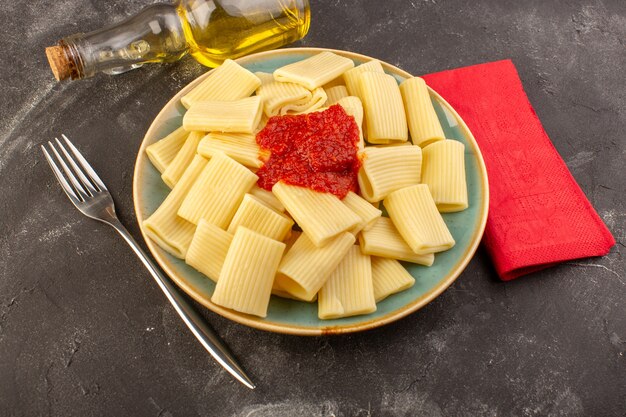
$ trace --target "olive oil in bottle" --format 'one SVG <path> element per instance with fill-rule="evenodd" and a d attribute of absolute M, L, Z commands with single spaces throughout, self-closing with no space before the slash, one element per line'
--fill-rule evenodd
<path fill-rule="evenodd" d="M 216 67 L 226 59 L 233 59 L 258 51 L 277 48 L 303 38 L 309 30 L 310 12 L 308 0 L 180 0 L 174 4 L 155 4 L 144 9 L 137 14 L 118 24 L 86 34 L 81 33 L 69 36 L 59 41 L 58 45 L 45 49 L 52 70 L 57 80 L 88 78 L 99 72 L 118 74 L 141 66 L 146 63 L 161 63 L 174 62 L 189 54 L 205 66 Z"/>

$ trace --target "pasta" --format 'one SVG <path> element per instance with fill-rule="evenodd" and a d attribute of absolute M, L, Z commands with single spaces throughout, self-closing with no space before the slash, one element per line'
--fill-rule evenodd
<path fill-rule="evenodd" d="M 333 194 L 316 192 L 307 188 L 289 185 L 279 182 L 274 185 L 272 191 L 302 229 L 316 246 L 322 246 L 335 236 L 356 226 L 362 219 L 349 209 Z"/>
<path fill-rule="evenodd" d="M 245 194 L 256 181 L 258 177 L 243 166 L 239 164 L 221 152 L 217 152 L 213 156 L 189 191 L 178 211 L 179 216 L 194 224 L 198 223 L 201 218 L 224 229 L 228 226 Z"/>
<path fill-rule="evenodd" d="M 355 235 L 362 230 L 369 230 L 381 215 L 382 211 L 372 205 L 357 194 L 350 191 L 342 201 L 346 206 L 361 218 L 361 222 L 350 231 Z"/>
<path fill-rule="evenodd" d="M 289 82 L 279 82 L 275 80 L 272 74 L 262 73 L 255 73 L 262 80 L 262 84 L 257 91 L 257 95 L 263 100 L 264 116 L 269 117 L 274 116 L 279 114 L 298 113 L 317 110 L 327 101 L 327 96 L 325 90 L 320 87 L 310 91 L 301 85 Z"/>
<path fill-rule="evenodd" d="M 314 111 L 320 109 L 325 103 L 327 99 L 326 93 L 323 88 L 320 87 L 315 89 L 311 92 L 311 98 L 307 101 L 299 102 L 295 102 L 287 104 L 281 108 L 280 114 L 282 115 L 290 113 L 302 113 Z"/>
<path fill-rule="evenodd" d="M 184 259 L 195 230 L 195 226 L 177 215 L 177 211 L 197 178 L 207 164 L 207 160 L 199 156 L 195 156 L 188 168 L 185 171 L 180 180 L 153 214 L 144 221 L 143 225 L 145 229 L 146 235 L 156 242 L 160 247 L 178 258 Z"/>
<path fill-rule="evenodd" d="M 303 301 L 293 296 L 284 290 L 278 283 L 275 278 L 272 288 L 271 293 L 271 294 L 279 297 L 284 298 L 300 301 Z M 317 293 L 316 295 L 312 301 L 315 301 L 317 298 Z"/>
<path fill-rule="evenodd" d="M 295 222 L 283 214 L 276 211 L 249 194 L 246 194 L 238 208 L 228 228 L 228 232 L 234 233 L 238 226 L 242 226 L 273 239 L 280 241 L 284 240 Z"/>
<path fill-rule="evenodd" d="M 226 257 L 217 283 L 211 301 L 221 306 L 245 313 L 262 317 L 266 317 L 275 274 L 286 245 L 243 227 L 239 227 L 236 231 Z"/>
<path fill-rule="evenodd" d="M 380 201 L 391 192 L 398 189 L 420 183 L 421 177 L 422 150 L 417 146 L 386 146 L 384 147 L 367 147 L 360 152 L 363 157 L 362 164 L 358 174 L 358 182 L 363 197 L 370 202 Z"/>
<path fill-rule="evenodd" d="M 281 212 L 285 212 L 285 208 L 279 200 L 275 196 L 271 191 L 264 190 L 255 184 L 248 192 L 250 194 L 266 204 L 267 205 L 277 211 Z"/>
<path fill-rule="evenodd" d="M 338 77 L 334 79 L 323 85 L 323 88 L 326 90 L 331 89 L 329 88 L 335 87 L 340 85 L 345 86 L 345 84 L 343 78 L 344 77 Z"/>
<path fill-rule="evenodd" d="M 337 103 L 343 107 L 347 114 L 353 116 L 358 126 L 359 130 L 359 142 L 358 146 L 361 150 L 365 146 L 363 134 L 363 107 L 361 102 L 358 97 L 350 96 L 339 99 Z"/>
<path fill-rule="evenodd" d="M 184 143 L 176 155 L 171 162 L 163 172 L 161 176 L 163 182 L 171 188 L 175 186 L 196 154 L 196 150 L 201 139 L 204 135 L 204 132 L 193 132 L 189 133 Z"/>
<path fill-rule="evenodd" d="M 369 255 L 362 254 L 358 246 L 352 246 L 346 255 L 318 293 L 318 318 L 325 319 L 347 317 L 360 314 L 366 314 L 376 311 L 372 277 L 371 260 Z"/>
<path fill-rule="evenodd" d="M 399 88 L 395 79 L 392 75 L 372 72 L 363 72 L 359 77 L 359 85 L 361 97 L 367 121 L 367 140 L 371 143 L 386 143 L 389 141 L 408 141 L 408 131 L 405 112 Z"/>
<path fill-rule="evenodd" d="M 205 275 L 215 282 L 217 282 L 229 247 L 233 239 L 233 235 L 214 225 L 204 220 L 200 220 L 197 227 L 190 245 L 185 257 L 185 262 Z"/>
<path fill-rule="evenodd" d="M 264 74 L 262 80 L 262 84 L 257 90 L 257 95 L 262 98 L 264 112 L 267 117 L 274 116 L 281 113 L 281 110 L 284 106 L 292 104 L 301 105 L 311 102 L 312 94 L 308 89 L 298 84 L 287 82 L 276 82 L 271 74 Z"/>
<path fill-rule="evenodd" d="M 280 285 L 278 281 L 275 276 L 272 288 L 272 294 L 280 297 L 285 298 L 302 301 L 285 291 Z M 292 231 L 289 237 L 284 240 L 286 247 L 284 252 L 285 256 L 290 249 L 302 233 L 298 231 Z M 313 301 L 317 301 L 317 293 L 312 300 Z"/>
<path fill-rule="evenodd" d="M 468 207 L 463 142 L 445 139 L 426 86 L 422 78 L 410 78 L 399 84 L 376 59 L 354 67 L 353 61 L 327 51 L 268 73 L 252 73 L 229 59 L 181 100 L 187 109 L 181 127 L 145 149 L 149 158 L 171 190 L 163 202 L 142 224 L 146 235 L 165 250 L 216 282 L 211 301 L 217 305 L 247 314 L 266 318 L 271 294 L 305 302 L 318 302 L 318 318 L 324 320 L 373 313 L 379 301 L 415 285 L 415 279 L 399 261 L 431 266 L 437 253 L 454 247 L 455 241 L 440 213 L 459 211 Z M 271 128 L 256 137 L 270 118 L 329 110 L 328 114 L 273 119 Z M 298 185 L 299 176 L 332 192 L 320 192 Z M 351 120 L 333 105 L 339 104 L 359 127 L 358 147 Z M 275 158 L 295 149 L 294 157 Z M 344 161 L 350 161 L 350 169 L 344 172 Z"/>
<path fill-rule="evenodd" d="M 151 162 L 159 172 L 163 173 L 167 167 L 175 157 L 183 145 L 189 133 L 182 126 L 177 129 L 162 139 L 152 144 L 146 148 L 146 152 Z"/>
<path fill-rule="evenodd" d="M 263 113 L 262 112 L 261 119 L 255 130 L 255 135 L 259 133 L 265 126 L 268 123 L 266 122 L 270 119 Z"/>
<path fill-rule="evenodd" d="M 434 261 L 434 254 L 417 254 L 412 251 L 389 218 L 380 217 L 369 230 L 361 232 L 359 239 L 362 252 L 369 255 L 396 259 L 426 266 L 431 266 Z"/>
<path fill-rule="evenodd" d="M 183 127 L 188 131 L 226 132 L 253 133 L 261 120 L 262 108 L 262 102 L 260 96 L 254 96 L 233 101 L 205 101 L 194 103 L 188 110 L 183 117 Z"/>
<path fill-rule="evenodd" d="M 465 157 L 464 152 L 465 146 L 460 142 L 452 140 L 445 140 L 433 143 L 423 148 L 422 182 L 428 186 L 437 207 L 440 212 L 455 212 L 463 210 L 468 207 L 468 201 L 464 159 Z"/>
<path fill-rule="evenodd" d="M 367 72 L 373 72 L 377 73 L 384 74 L 384 70 L 381 64 L 378 60 L 372 60 L 357 66 L 347 71 L 343 74 L 343 78 L 345 82 L 348 93 L 351 96 L 356 96 L 362 100 L 363 98 L 360 88 L 359 78 L 362 73 Z"/>
<path fill-rule="evenodd" d="M 261 84 L 261 86 L 264 85 L 274 82 L 275 82 L 273 74 L 264 72 L 255 72 L 254 75 L 260 80 Z"/>
<path fill-rule="evenodd" d="M 279 267 L 276 277 L 276 284 L 285 292 L 297 299 L 311 301 L 346 254 L 354 245 L 355 239 L 352 234 L 345 232 L 333 238 L 324 247 L 317 247 L 308 237 L 305 233 L 301 234 L 290 249 L 286 253 Z"/>
<path fill-rule="evenodd" d="M 234 61 L 227 59 L 222 65 L 212 71 L 210 75 L 190 92 L 181 99 L 181 103 L 188 109 L 195 103 L 203 101 L 224 101 L 235 100 L 250 96 L 260 85 L 261 81 L 254 74 L 242 67 Z"/>
<path fill-rule="evenodd" d="M 387 144 L 383 144 L 373 145 L 369 147 L 371 148 L 385 148 L 392 147 L 411 146 L 415 146 L 411 144 L 413 143 L 407 142 L 391 142 Z"/>
<path fill-rule="evenodd" d="M 392 294 L 408 289 L 414 285 L 415 280 L 401 264 L 394 259 L 371 256 L 371 260 L 373 287 L 375 300 L 377 303 Z"/>
<path fill-rule="evenodd" d="M 211 157 L 217 152 L 223 152 L 228 156 L 240 163 L 251 168 L 259 168 L 263 164 L 260 158 L 261 152 L 253 134 L 239 133 L 219 133 L 215 132 L 207 135 L 200 141 L 197 147 L 197 153 L 207 158 Z"/>
<path fill-rule="evenodd" d="M 433 142 L 444 140 L 445 136 L 431 101 L 427 85 L 423 79 L 415 76 L 404 81 L 400 85 L 400 89 L 406 112 L 408 124 L 413 144 L 423 147 Z"/>
<path fill-rule="evenodd" d="M 372 72 L 384 74 L 384 70 L 381 64 L 378 60 L 372 60 L 355 67 L 347 71 L 343 74 L 343 78 L 346 84 L 346 87 L 349 95 L 358 97 L 363 102 L 363 96 L 360 87 L 359 76 L 365 72 Z M 367 124 L 366 115 L 364 114 L 361 128 L 363 136 L 367 136 Z"/>
<path fill-rule="evenodd" d="M 328 106 L 335 104 L 341 99 L 349 96 L 347 89 L 345 85 L 338 85 L 333 87 L 325 89 L 327 96 L 327 101 L 325 104 Z"/>
<path fill-rule="evenodd" d="M 308 89 L 313 90 L 340 76 L 347 70 L 355 66 L 353 61 L 329 52 L 323 52 L 304 60 L 284 66 L 274 71 L 274 77 L 276 81 L 287 82 L 291 82 L 302 85 Z"/>
<path fill-rule="evenodd" d="M 413 252 L 420 254 L 438 252 L 449 249 L 454 246 L 455 242 L 438 210 L 426 184 L 420 184 L 395 191 L 385 198 L 384 204 L 392 221 Z"/>

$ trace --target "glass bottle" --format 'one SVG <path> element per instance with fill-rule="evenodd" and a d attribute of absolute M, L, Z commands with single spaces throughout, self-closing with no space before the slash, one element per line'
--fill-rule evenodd
<path fill-rule="evenodd" d="M 59 40 L 58 45 L 46 48 L 46 53 L 56 80 L 88 78 L 99 72 L 118 74 L 141 66 L 146 63 L 167 63 L 177 61 L 189 53 L 202 64 L 214 68 L 227 59 L 234 59 L 253 52 L 277 48 L 303 38 L 308 31 L 310 23 L 309 0 L 179 0 L 172 4 L 157 4 L 146 7 L 137 14 L 117 24 L 85 34 L 75 34 Z"/>

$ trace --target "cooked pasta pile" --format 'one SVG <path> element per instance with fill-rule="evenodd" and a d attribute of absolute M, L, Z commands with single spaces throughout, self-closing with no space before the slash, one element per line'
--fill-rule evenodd
<path fill-rule="evenodd" d="M 317 304 L 319 319 L 332 319 L 375 312 L 378 301 L 411 287 L 416 282 L 399 261 L 432 266 L 436 253 L 450 249 L 456 243 L 440 213 L 461 211 L 468 207 L 463 143 L 445 138 L 423 79 L 415 77 L 398 84 L 393 76 L 386 74 L 376 59 L 355 67 L 353 61 L 326 51 L 307 59 L 277 69 L 274 73 L 252 73 L 229 59 L 180 100 L 187 110 L 181 127 L 147 148 L 147 155 L 172 191 L 143 225 L 147 235 L 161 247 L 216 282 L 212 303 L 244 313 L 266 318 L 271 294 Z M 344 198 L 279 181 L 268 191 L 257 186 L 257 172 L 268 156 L 255 139 L 270 117 L 323 111 L 333 105 L 342 106 L 344 118 L 352 116 L 360 132 L 355 146 L 361 165 L 357 175 L 359 194 L 350 190 Z M 382 217 L 381 201 L 389 214 Z"/>

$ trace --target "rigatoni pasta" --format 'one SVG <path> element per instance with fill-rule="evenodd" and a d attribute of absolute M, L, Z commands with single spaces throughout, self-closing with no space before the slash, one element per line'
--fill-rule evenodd
<path fill-rule="evenodd" d="M 217 152 L 222 152 L 236 161 L 251 168 L 259 168 L 263 164 L 260 158 L 262 154 L 260 148 L 255 139 L 255 135 L 244 133 L 221 133 L 213 132 L 203 137 L 197 147 L 197 153 L 207 158 L 211 157 Z"/>
<path fill-rule="evenodd" d="M 267 79 L 264 75 L 263 83 L 257 90 L 256 94 L 262 99 L 264 112 L 266 116 L 270 117 L 281 113 L 281 109 L 285 106 L 294 103 L 300 105 L 311 102 L 312 92 L 298 84 L 287 82 L 276 82 L 271 74 L 267 74 L 271 79 Z"/>
<path fill-rule="evenodd" d="M 346 206 L 361 218 L 361 222 L 350 231 L 355 235 L 362 230 L 369 230 L 382 214 L 382 211 L 377 208 L 354 192 L 349 192 L 342 201 Z"/>
<path fill-rule="evenodd" d="M 362 96 L 360 86 L 359 78 L 362 73 L 367 72 L 373 72 L 377 73 L 384 74 L 384 70 L 379 60 L 372 60 L 357 66 L 347 71 L 343 74 L 343 78 L 345 82 L 347 90 L 349 95 L 358 97 L 362 100 Z"/>
<path fill-rule="evenodd" d="M 280 285 L 278 281 L 275 277 L 272 288 L 272 295 L 275 295 L 279 297 L 284 298 L 302 301 L 285 291 Z M 286 245 L 283 258 L 293 245 L 302 233 L 303 232 L 292 230 L 291 234 L 282 242 Z M 317 301 L 317 295 L 316 295 L 312 301 Z"/>
<path fill-rule="evenodd" d="M 352 246 L 346 255 L 318 293 L 318 318 L 323 319 L 330 319 L 370 313 L 376 311 L 376 304 L 374 296 L 370 255 L 362 254 L 358 246 Z"/>
<path fill-rule="evenodd" d="M 194 224 L 198 223 L 201 218 L 224 229 L 228 226 L 245 194 L 253 185 L 258 177 L 250 171 L 223 153 L 218 151 L 213 156 L 193 185 L 182 203 L 178 212 L 179 216 Z"/>
<path fill-rule="evenodd" d="M 397 83 L 394 77 L 390 75 L 372 72 L 362 72 L 359 77 L 359 87 L 367 122 L 367 140 L 371 143 L 387 143 L 391 141 L 408 141 L 408 131 L 406 117 L 401 94 Z"/>
<path fill-rule="evenodd" d="M 309 58 L 278 68 L 273 74 L 276 81 L 296 83 L 302 85 L 310 90 L 320 87 L 332 80 L 340 76 L 347 70 L 355 66 L 353 61 L 330 52 L 323 52 Z"/>
<path fill-rule="evenodd" d="M 420 184 L 395 191 L 388 195 L 383 202 L 392 221 L 413 252 L 420 254 L 424 254 L 443 251 L 451 248 L 455 242 L 438 210 L 426 184 Z"/>
<path fill-rule="evenodd" d="M 195 103 L 190 107 L 183 117 L 183 127 L 188 131 L 227 132 L 253 133 L 261 120 L 262 108 L 262 102 L 260 96 L 254 96 L 233 101 L 203 101 Z"/>
<path fill-rule="evenodd" d="M 269 119 L 264 113 L 262 113 L 261 118 L 261 119 L 254 132 L 255 136 L 257 134 L 264 128 L 267 123 Z"/>
<path fill-rule="evenodd" d="M 195 103 L 203 101 L 225 101 L 241 99 L 249 96 L 260 86 L 261 82 L 254 74 L 242 67 L 233 60 L 227 59 L 222 65 L 212 71 L 208 77 L 181 99 L 181 103 L 188 109 Z"/>
<path fill-rule="evenodd" d="M 217 282 L 227 253 L 233 238 L 232 234 L 204 220 L 200 220 L 198 224 L 192 240 L 185 257 L 185 262 L 205 275 L 215 282 Z"/>
<path fill-rule="evenodd" d="M 383 74 L 385 73 L 380 61 L 376 60 L 372 60 L 355 67 L 347 71 L 343 75 L 347 90 L 350 96 L 356 96 L 363 102 L 363 96 L 361 91 L 359 78 L 362 73 L 367 72 L 373 72 Z M 364 113 L 361 128 L 363 137 L 367 137 L 367 123 L 366 116 Z"/>
<path fill-rule="evenodd" d="M 281 289 L 297 299 L 311 301 L 346 254 L 354 246 L 355 239 L 352 234 L 345 232 L 333 238 L 323 247 L 316 246 L 305 233 L 301 234 L 290 249 L 286 253 L 279 267 L 276 277 L 276 283 Z"/>
<path fill-rule="evenodd" d="M 343 77 L 338 77 L 334 79 L 323 85 L 323 88 L 326 90 L 336 86 L 345 86 L 345 81 L 344 83 Z"/>
<path fill-rule="evenodd" d="M 176 215 L 179 208 L 198 177 L 203 170 L 208 161 L 200 156 L 195 156 L 176 185 L 157 209 L 154 213 L 143 222 L 146 235 L 159 244 L 161 248 L 178 258 L 184 259 L 195 230 L 195 225 Z"/>
<path fill-rule="evenodd" d="M 396 259 L 426 266 L 431 266 L 434 261 L 434 254 L 417 254 L 413 252 L 396 228 L 390 219 L 386 217 L 381 217 L 375 222 L 371 228 L 366 231 L 362 231 L 359 237 L 359 241 L 362 252 L 369 255 Z"/>
<path fill-rule="evenodd" d="M 431 101 L 427 85 L 423 79 L 415 76 L 404 81 L 400 85 L 400 89 L 406 113 L 409 128 L 413 144 L 423 147 L 433 142 L 444 140 L 445 136 Z"/>
<path fill-rule="evenodd" d="M 210 300 L 216 304 L 241 312 L 262 317 L 266 317 L 275 274 L 286 245 L 243 227 L 239 227 L 236 231 L 228 251 L 214 292 Z"/>
<path fill-rule="evenodd" d="M 420 183 L 421 173 L 422 151 L 418 146 L 386 146 L 384 147 L 367 147 L 361 151 L 362 158 L 362 165 L 358 174 L 358 181 L 361 193 L 365 199 L 371 202 L 380 201 L 391 192 L 398 189 Z"/>
<path fill-rule="evenodd" d="M 328 193 L 321 193 L 307 188 L 289 185 L 279 182 L 274 185 L 272 191 L 302 229 L 316 246 L 322 246 L 335 236 L 356 226 L 362 219 L 345 206 L 335 195 Z"/>
<path fill-rule="evenodd" d="M 398 261 L 394 259 L 372 256 L 371 259 L 374 296 L 377 303 L 390 295 L 407 289 L 414 285 L 415 281 L 413 277 Z"/>
<path fill-rule="evenodd" d="M 285 208 L 272 192 L 261 188 L 256 184 L 247 192 L 263 202 L 270 207 L 277 211 L 281 212 L 285 212 Z"/>
<path fill-rule="evenodd" d="M 294 223 L 291 219 L 282 213 L 276 211 L 249 194 L 246 194 L 238 208 L 228 228 L 228 232 L 234 233 L 237 227 L 241 226 L 259 233 L 278 241 L 283 241 L 291 229 Z"/>
<path fill-rule="evenodd" d="M 175 157 L 183 145 L 189 133 L 182 126 L 177 129 L 162 139 L 152 144 L 146 148 L 146 152 L 151 162 L 159 172 L 163 173 L 168 166 Z"/>
<path fill-rule="evenodd" d="M 281 115 L 314 111 L 322 107 L 327 102 L 327 96 L 324 88 L 320 87 L 316 88 L 311 91 L 299 84 L 288 82 L 280 82 L 275 80 L 272 74 L 257 72 L 256 75 L 261 79 L 262 83 L 256 93 L 263 100 L 264 117 L 271 117 L 279 114 Z"/>
<path fill-rule="evenodd" d="M 184 143 L 176 155 L 161 175 L 162 180 L 168 187 L 173 188 L 181 177 L 195 156 L 198 145 L 201 139 L 204 135 L 204 132 L 193 131 L 189 133 Z"/>
<path fill-rule="evenodd" d="M 335 104 L 341 99 L 349 96 L 347 89 L 345 85 L 339 85 L 325 89 L 327 96 L 327 100 L 325 104 L 328 106 Z"/>
<path fill-rule="evenodd" d="M 291 113 L 297 114 L 302 113 L 315 111 L 321 108 L 325 103 L 327 99 L 326 93 L 322 87 L 320 87 L 313 90 L 309 99 L 304 101 L 299 102 L 295 102 L 289 103 L 283 106 L 280 110 L 280 114 L 283 115 Z"/>
<path fill-rule="evenodd" d="M 465 170 L 465 146 L 460 142 L 453 140 L 445 140 L 432 143 L 424 148 L 423 147 L 422 182 L 428 186 L 437 207 L 440 212 L 455 212 L 463 210 L 468 207 L 468 200 Z"/>
<path fill-rule="evenodd" d="M 413 146 L 411 142 L 389 142 L 391 143 L 374 145 L 370 146 L 370 148 L 383 148 L 409 146 Z"/>
<path fill-rule="evenodd" d="M 271 293 L 271 294 L 279 297 L 293 300 L 302 301 L 303 301 L 293 296 L 284 290 L 278 283 L 275 278 L 272 288 Z M 312 302 L 317 300 L 317 293 L 314 298 L 314 299 L 310 301 Z"/>
<path fill-rule="evenodd" d="M 264 72 L 255 72 L 254 75 L 261 81 L 261 85 L 265 85 L 270 83 L 275 82 L 273 74 Z M 258 93 L 258 88 L 257 91 Z"/>
<path fill-rule="evenodd" d="M 361 150 L 365 147 L 363 132 L 363 119 L 364 113 L 362 104 L 359 98 L 354 96 L 347 96 L 349 97 L 344 97 L 338 100 L 337 104 L 343 107 L 347 114 L 353 117 L 358 126 L 359 130 L 359 141 L 358 146 Z"/>

